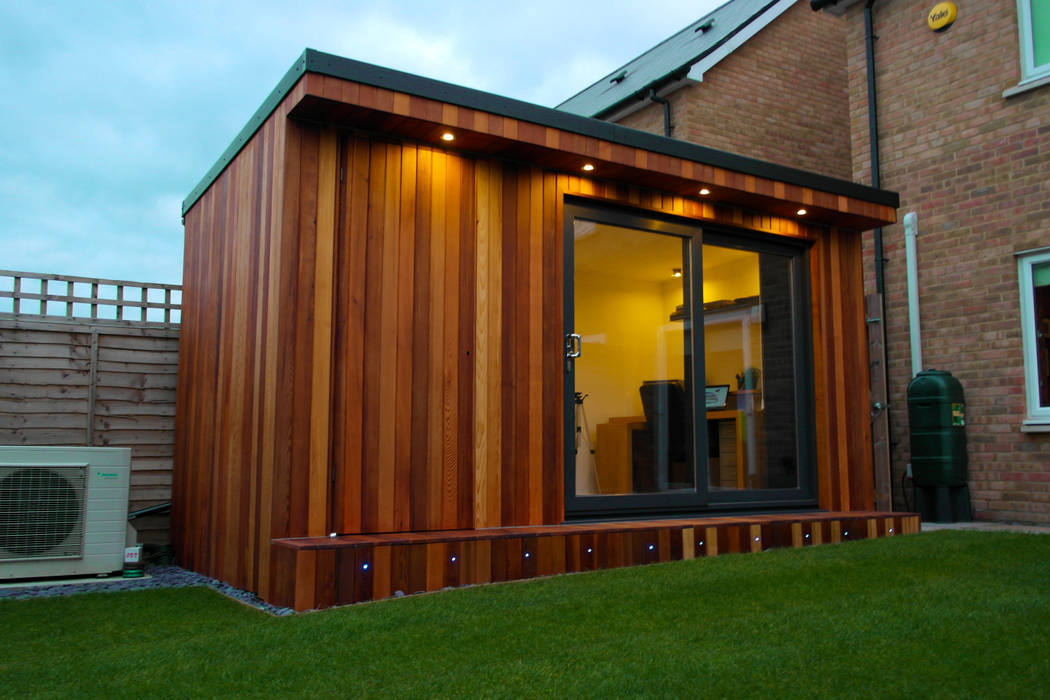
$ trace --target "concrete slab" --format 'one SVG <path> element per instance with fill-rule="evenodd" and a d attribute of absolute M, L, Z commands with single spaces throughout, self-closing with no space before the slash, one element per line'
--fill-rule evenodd
<path fill-rule="evenodd" d="M 979 521 L 970 522 L 944 523 L 921 522 L 921 532 L 950 529 L 955 530 L 987 531 L 992 532 L 1015 532 L 1035 534 L 1050 534 L 1050 527 L 1013 523 L 1006 523 Z"/>

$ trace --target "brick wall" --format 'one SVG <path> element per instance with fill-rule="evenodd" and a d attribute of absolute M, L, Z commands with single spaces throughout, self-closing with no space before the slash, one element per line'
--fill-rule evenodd
<path fill-rule="evenodd" d="M 932 0 L 883 0 L 874 4 L 881 174 L 883 187 L 901 193 L 901 214 L 916 211 L 919 225 L 918 259 L 924 366 L 952 371 L 966 391 L 971 497 L 978 518 L 1050 523 L 1050 435 L 1020 432 L 1025 415 L 1019 302 L 1015 252 L 1050 244 L 1050 85 L 1004 99 L 1003 91 L 1016 85 L 1020 77 L 1015 0 L 956 0 L 958 20 L 949 31 L 938 34 L 927 29 L 925 17 Z M 906 387 L 911 375 L 903 230 L 899 225 L 884 229 L 886 296 L 895 505 L 906 507 L 900 480 L 909 456 Z M 854 180 L 870 183 L 863 18 L 860 3 L 847 12 L 849 86 Z M 865 237 L 865 263 L 868 291 L 874 290 L 871 233 Z"/>
<path fill-rule="evenodd" d="M 851 176 L 844 22 L 823 13 L 813 13 L 805 0 L 801 0 L 708 72 L 702 82 L 670 94 L 674 137 L 718 149 L 847 179 Z M 654 104 L 621 120 L 622 125 L 663 134 L 663 105 Z"/>

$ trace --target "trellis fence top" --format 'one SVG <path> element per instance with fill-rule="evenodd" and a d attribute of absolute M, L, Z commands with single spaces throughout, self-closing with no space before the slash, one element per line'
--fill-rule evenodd
<path fill-rule="evenodd" d="M 52 320 L 61 319 L 89 319 L 103 323 L 167 326 L 177 326 L 181 319 L 181 286 L 164 284 L 0 270 L 0 313 L 7 313 L 22 317 Z"/>

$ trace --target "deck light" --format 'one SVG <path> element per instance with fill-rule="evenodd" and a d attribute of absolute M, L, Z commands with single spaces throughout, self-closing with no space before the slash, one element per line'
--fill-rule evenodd
<path fill-rule="evenodd" d="M 530 553 L 526 551 L 523 556 L 526 558 L 526 559 L 531 557 L 531 555 Z"/>
<path fill-rule="evenodd" d="M 760 537 L 757 536 L 753 538 L 755 542 L 759 542 L 760 541 Z"/>
<path fill-rule="evenodd" d="M 809 539 L 811 535 L 809 534 L 811 533 L 806 533 L 805 535 L 805 539 Z"/>
<path fill-rule="evenodd" d="M 455 137 L 454 136 L 451 132 L 444 132 L 441 137 L 443 141 L 449 141 L 447 142 L 453 141 Z"/>
<path fill-rule="evenodd" d="M 849 536 L 849 531 L 847 530 L 843 532 L 843 536 Z"/>
<path fill-rule="evenodd" d="M 338 536 L 336 532 L 331 532 L 329 536 L 330 538 L 334 538 Z"/>
<path fill-rule="evenodd" d="M 807 210 L 803 208 L 801 208 L 797 210 L 796 214 L 799 216 L 803 216 L 807 214 Z"/>
<path fill-rule="evenodd" d="M 369 565 L 366 561 L 365 563 L 363 563 L 361 568 L 366 571 L 369 569 Z"/>
<path fill-rule="evenodd" d="M 894 532 L 894 529 L 892 527 L 887 531 L 891 534 L 895 533 Z"/>
<path fill-rule="evenodd" d="M 589 547 L 586 549 L 586 553 L 589 554 L 591 554 L 593 550 L 591 549 L 593 548 Z"/>
<path fill-rule="evenodd" d="M 652 544 L 650 544 L 649 543 L 648 548 L 649 551 L 653 551 L 655 548 L 656 547 Z"/>
<path fill-rule="evenodd" d="M 583 170 L 588 172 L 593 171 L 595 167 L 592 163 L 587 163 L 582 166 Z"/>
<path fill-rule="evenodd" d="M 452 555 L 450 558 L 450 562 L 454 564 L 457 560 L 457 556 L 456 555 Z"/>
<path fill-rule="evenodd" d="M 698 547 L 703 547 L 704 543 L 704 541 L 703 540 L 699 540 L 697 544 Z"/>
<path fill-rule="evenodd" d="M 705 196 L 710 194 L 710 190 L 707 188 L 702 188 L 698 191 L 700 195 Z"/>

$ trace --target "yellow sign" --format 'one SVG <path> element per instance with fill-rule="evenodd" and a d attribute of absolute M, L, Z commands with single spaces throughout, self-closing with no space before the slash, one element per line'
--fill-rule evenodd
<path fill-rule="evenodd" d="M 928 14 L 928 25 L 930 29 L 936 32 L 942 32 L 946 30 L 955 22 L 957 15 L 957 9 L 954 3 L 950 2 L 940 2 L 931 9 Z"/>

